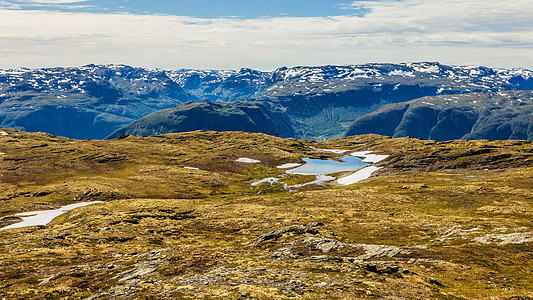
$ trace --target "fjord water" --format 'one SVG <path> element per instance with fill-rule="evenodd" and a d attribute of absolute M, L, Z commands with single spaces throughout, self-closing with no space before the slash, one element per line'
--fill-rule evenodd
<path fill-rule="evenodd" d="M 327 160 L 304 158 L 305 164 L 299 167 L 286 171 L 286 172 L 291 174 L 306 175 L 320 175 L 331 174 L 340 172 L 353 171 L 358 170 L 365 167 L 369 165 L 365 163 L 359 158 L 352 156 L 344 156 L 337 161 L 329 159 Z"/>

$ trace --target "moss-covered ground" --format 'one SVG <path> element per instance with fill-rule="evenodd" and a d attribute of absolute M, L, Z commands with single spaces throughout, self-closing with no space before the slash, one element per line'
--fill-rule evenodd
<path fill-rule="evenodd" d="M 0 231 L 0 299 L 365 299 L 533 299 L 533 143 L 519 141 L 467 141 L 437 142 L 406 138 L 394 139 L 371 135 L 354 137 L 322 143 L 276 138 L 261 134 L 230 132 L 197 132 L 149 137 L 129 137 L 108 141 L 91 140 L 77 141 L 37 133 L 3 130 L 8 133 L 0 139 L 0 177 L 0 218 L 20 212 L 50 209 L 73 203 L 99 200 L 104 202 L 69 211 L 45 226 Z M 348 186 L 307 186 L 291 193 L 277 187 L 263 186 L 260 194 L 249 185 L 254 180 L 284 174 L 276 166 L 306 157 L 335 158 L 335 154 L 316 151 L 308 147 L 368 150 L 392 156 L 378 165 L 384 167 L 370 179 Z M 260 160 L 258 164 L 237 163 L 240 156 Z M 292 184 L 308 179 L 291 175 L 286 180 Z"/>

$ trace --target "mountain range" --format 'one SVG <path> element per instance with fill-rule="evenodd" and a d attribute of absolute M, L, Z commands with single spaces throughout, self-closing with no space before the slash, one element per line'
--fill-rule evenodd
<path fill-rule="evenodd" d="M 29 131 L 42 131 L 56 135 L 79 139 L 96 138 L 114 138 L 124 135 L 149 135 L 196 130 L 234 130 L 266 133 L 282 137 L 317 140 L 325 140 L 361 133 L 376 133 L 394 136 L 410 136 L 443 140 L 458 138 L 531 139 L 531 93 L 505 91 L 522 90 L 533 90 L 533 72 L 525 69 L 497 69 L 475 66 L 466 67 L 448 66 L 431 62 L 416 63 L 280 68 L 271 72 L 243 69 L 235 71 L 199 70 L 164 70 L 137 68 L 121 65 L 96 66 L 92 65 L 77 68 L 23 69 L 0 71 L 0 126 Z M 513 101 L 500 101 L 494 106 L 498 93 L 512 95 Z M 467 105 L 469 101 L 491 102 L 490 106 Z"/>
<path fill-rule="evenodd" d="M 142 117 L 148 113 L 177 105 L 195 98 L 185 91 L 163 71 L 121 66 L 104 66 L 89 65 L 78 68 L 23 69 L 0 71 L 0 123 L 2 127 L 11 128 L 35 132 L 39 131 L 56 135 L 80 139 L 103 139 L 112 132 Z"/>
<path fill-rule="evenodd" d="M 448 95 L 430 96 L 406 102 L 387 105 L 374 112 L 357 119 L 347 131 L 347 135 L 356 135 L 369 132 L 396 137 L 402 137 L 409 136 L 419 138 L 437 140 L 468 139 L 482 139 L 505 140 L 509 139 L 522 140 L 533 140 L 533 91 L 506 91 L 504 92 L 472 93 L 457 95 Z"/>

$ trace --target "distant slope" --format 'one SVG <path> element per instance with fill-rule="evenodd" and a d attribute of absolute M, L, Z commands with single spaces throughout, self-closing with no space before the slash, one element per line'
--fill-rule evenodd
<path fill-rule="evenodd" d="M 170 107 L 194 99 L 162 71 L 122 66 L 101 66 L 90 65 L 76 68 L 26 69 L 0 71 L 0 126 L 34 132 L 40 131 L 62 136 L 81 139 L 94 138 L 103 138 L 114 131 L 151 112 Z"/>
<path fill-rule="evenodd" d="M 377 111 L 359 118 L 353 123 L 347 131 L 347 136 L 372 133 L 397 137 L 409 136 L 418 138 L 438 140 L 467 139 L 490 139 L 501 140 L 512 139 L 533 140 L 533 91 L 506 91 L 505 92 L 473 93 L 452 96 L 446 95 L 426 97 L 402 103 L 391 104 L 383 107 Z"/>
<path fill-rule="evenodd" d="M 155 135 L 172 132 L 185 132 L 198 130 L 236 131 L 255 132 L 265 133 L 283 137 L 289 137 L 295 135 L 286 115 L 281 108 L 277 107 L 273 104 L 265 101 L 239 101 L 224 103 L 205 101 L 203 102 L 189 102 L 176 107 L 155 112 L 111 134 L 108 138 L 116 138 L 125 135 L 137 135 L 146 136 Z"/>

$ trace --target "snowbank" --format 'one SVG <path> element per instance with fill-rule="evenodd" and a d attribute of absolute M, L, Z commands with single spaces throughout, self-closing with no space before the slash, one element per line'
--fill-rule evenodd
<path fill-rule="evenodd" d="M 360 152 L 356 152 L 349 154 L 352 156 L 365 158 L 361 161 L 363 162 L 368 163 L 377 163 L 382 161 L 389 157 L 389 155 L 380 155 L 372 154 L 371 155 L 372 151 L 364 151 Z"/>
<path fill-rule="evenodd" d="M 60 208 L 56 210 L 49 210 L 43 211 L 27 212 L 14 215 L 23 219 L 23 221 L 18 223 L 7 226 L 0 229 L 1 230 L 26 227 L 33 226 L 46 225 L 52 221 L 55 218 L 70 210 L 80 207 L 103 202 L 99 201 L 94 201 L 92 202 L 78 203 L 65 206 Z"/>
<path fill-rule="evenodd" d="M 298 167 L 302 165 L 301 163 L 288 163 L 278 166 L 277 167 L 277 168 L 284 169 L 288 169 Z"/>
<path fill-rule="evenodd" d="M 183 167 L 186 169 L 193 170 L 199 170 L 199 168 L 191 167 L 186 166 L 187 167 Z"/>
<path fill-rule="evenodd" d="M 260 163 L 260 161 L 258 160 L 247 158 L 240 158 L 236 160 L 236 162 L 247 163 Z"/>
<path fill-rule="evenodd" d="M 350 185 L 369 178 L 374 172 L 382 168 L 381 167 L 369 166 L 368 166 L 348 176 L 340 178 L 337 181 L 338 184 L 343 185 Z"/>

